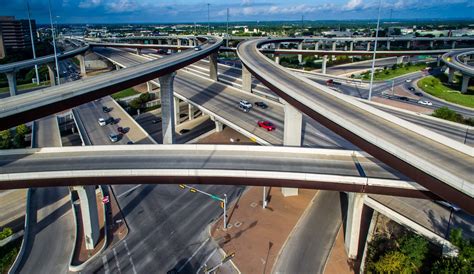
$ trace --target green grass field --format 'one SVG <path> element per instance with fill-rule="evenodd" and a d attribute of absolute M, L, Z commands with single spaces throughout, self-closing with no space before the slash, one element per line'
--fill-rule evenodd
<path fill-rule="evenodd" d="M 49 79 L 48 81 L 42 82 L 38 85 L 34 83 L 25 84 L 21 85 L 17 85 L 17 89 L 20 90 L 26 90 L 36 88 L 38 87 L 49 86 Z M 0 93 L 9 92 L 9 87 L 3 87 L 1 88 L 0 89 Z"/>
<path fill-rule="evenodd" d="M 387 80 L 407 74 L 422 70 L 423 69 L 427 67 L 427 65 L 423 63 L 421 64 L 414 64 L 410 66 L 406 66 L 397 68 L 396 69 L 388 68 L 383 70 L 377 71 L 374 74 L 374 80 Z M 371 79 L 370 78 L 370 71 L 367 72 L 363 74 L 362 75 L 362 79 L 367 80 Z"/>
<path fill-rule="evenodd" d="M 432 95 L 450 102 L 469 107 L 474 108 L 474 87 L 470 86 L 467 94 L 460 93 L 460 91 L 447 86 L 439 79 L 433 76 L 428 76 L 418 81 L 418 87 L 424 91 Z"/>
<path fill-rule="evenodd" d="M 111 95 L 113 99 L 117 100 L 123 98 L 138 94 L 140 92 L 138 92 L 132 88 L 128 88 L 128 89 L 123 90 L 119 92 L 115 93 Z"/>

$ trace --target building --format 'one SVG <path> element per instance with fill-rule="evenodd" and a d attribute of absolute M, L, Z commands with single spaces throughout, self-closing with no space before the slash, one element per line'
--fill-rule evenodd
<path fill-rule="evenodd" d="M 31 47 L 31 44 L 29 24 L 28 20 L 16 20 L 14 16 L 0 16 L 0 30 L 2 38 L 0 48 L 1 49 L 3 48 L 6 53 L 11 49 L 22 49 L 26 48 Z M 36 25 L 35 20 L 31 20 L 33 35 L 34 33 L 36 37 Z"/>

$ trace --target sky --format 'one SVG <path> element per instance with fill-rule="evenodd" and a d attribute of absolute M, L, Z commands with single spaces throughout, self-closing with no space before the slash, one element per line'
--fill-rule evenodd
<path fill-rule="evenodd" d="M 230 0 L 220 1 L 210 0 L 206 1 L 196 0 L 51 0 L 53 16 L 58 23 L 165 23 L 192 22 L 207 22 L 207 9 L 209 4 L 211 22 L 221 22 L 226 20 L 226 12 L 229 8 L 230 21 L 261 21 L 284 20 L 301 20 L 302 15 L 307 20 L 332 20 L 373 19 L 377 17 L 379 0 L 324 0 L 314 1 L 302 0 L 298 1 L 284 0 Z M 474 19 L 474 0 L 381 0 L 381 17 L 387 19 L 446 19 L 467 18 Z M 0 15 L 12 15 L 18 18 L 27 18 L 26 0 L 3 0 Z M 48 23 L 48 0 L 28 0 L 30 4 L 31 16 L 39 23 Z"/>

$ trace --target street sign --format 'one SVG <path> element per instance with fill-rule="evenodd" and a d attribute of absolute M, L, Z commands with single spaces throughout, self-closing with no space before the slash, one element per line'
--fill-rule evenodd
<path fill-rule="evenodd" d="M 104 196 L 102 200 L 103 204 L 105 204 L 109 203 L 109 196 Z"/>

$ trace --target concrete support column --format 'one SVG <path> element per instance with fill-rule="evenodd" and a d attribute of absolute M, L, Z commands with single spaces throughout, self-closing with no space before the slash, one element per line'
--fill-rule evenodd
<path fill-rule="evenodd" d="M 463 75 L 462 80 L 462 84 L 461 91 L 462 93 L 466 93 L 468 88 L 468 85 L 470 80 L 470 76 L 466 75 Z"/>
<path fill-rule="evenodd" d="M 430 48 L 434 48 L 434 41 L 430 41 Z"/>
<path fill-rule="evenodd" d="M 180 124 L 180 99 L 176 97 L 174 97 L 174 112 L 175 126 Z"/>
<path fill-rule="evenodd" d="M 152 92 L 153 88 L 153 84 L 149 81 L 147 83 L 146 81 L 147 88 L 147 92 Z"/>
<path fill-rule="evenodd" d="M 322 69 L 322 73 L 325 74 L 326 74 L 326 69 L 328 56 L 326 55 L 323 56 Z"/>
<path fill-rule="evenodd" d="M 209 54 L 209 67 L 210 79 L 216 81 L 218 81 L 218 61 L 217 63 L 218 56 L 217 52 L 216 52 Z"/>
<path fill-rule="evenodd" d="M 332 51 L 336 51 L 336 42 L 332 42 Z M 331 57 L 332 60 L 335 60 L 336 58 L 335 54 L 334 56 L 333 54 Z"/>
<path fill-rule="evenodd" d="M 77 58 L 79 62 L 80 72 L 82 76 L 86 76 L 85 58 L 86 57 L 82 54 L 80 54 L 75 57 Z"/>
<path fill-rule="evenodd" d="M 390 50 L 391 43 L 388 39 L 387 44 L 387 50 Z"/>
<path fill-rule="evenodd" d="M 455 49 L 456 45 L 456 41 L 453 41 L 452 44 L 452 49 Z"/>
<path fill-rule="evenodd" d="M 84 234 L 85 234 L 86 249 L 91 250 L 95 247 L 99 239 L 100 231 L 98 214 L 96 197 L 95 186 L 75 186 L 74 188 L 77 192 L 79 197 Z"/>
<path fill-rule="evenodd" d="M 189 45 L 194 47 L 194 40 L 193 39 L 189 39 L 188 43 Z"/>
<path fill-rule="evenodd" d="M 194 106 L 192 104 L 188 104 L 188 118 L 189 120 L 193 120 L 194 118 L 194 111 L 195 113 Z"/>
<path fill-rule="evenodd" d="M 224 125 L 223 123 L 216 120 L 214 121 L 215 123 L 216 132 L 222 132 L 223 130 L 223 125 Z"/>
<path fill-rule="evenodd" d="M 136 48 L 136 53 L 137 55 L 141 55 L 141 48 Z"/>
<path fill-rule="evenodd" d="M 410 49 L 411 45 L 411 41 L 407 41 L 407 49 Z"/>
<path fill-rule="evenodd" d="M 159 77 L 160 85 L 161 100 L 162 120 L 162 124 L 163 144 L 175 144 L 175 117 L 174 115 L 175 111 L 173 91 L 173 83 L 176 73 L 175 72 Z"/>
<path fill-rule="evenodd" d="M 349 51 L 353 51 L 354 46 L 354 42 L 352 41 L 350 42 Z"/>
<path fill-rule="evenodd" d="M 367 41 L 367 51 L 370 51 L 371 44 L 370 40 L 368 43 Z"/>
<path fill-rule="evenodd" d="M 344 51 L 347 51 L 348 48 L 346 43 L 344 46 Z"/>
<path fill-rule="evenodd" d="M 438 68 L 441 64 L 441 57 L 439 54 L 437 57 L 437 66 Z"/>
<path fill-rule="evenodd" d="M 316 42 L 315 47 L 315 51 L 318 51 L 319 49 L 320 43 L 318 42 Z M 317 56 L 319 55 L 315 55 L 315 58 L 319 57 Z"/>
<path fill-rule="evenodd" d="M 115 68 L 116 70 L 120 70 L 122 68 L 117 64 L 115 64 Z"/>
<path fill-rule="evenodd" d="M 48 69 L 48 73 L 50 81 L 50 85 L 52 86 L 55 86 L 56 84 L 56 79 L 54 71 L 54 64 L 52 63 L 47 63 L 46 65 Z"/>
<path fill-rule="evenodd" d="M 280 64 L 280 56 L 279 55 L 275 55 L 275 62 L 278 64 Z"/>
<path fill-rule="evenodd" d="M 242 90 L 247 92 L 251 93 L 252 89 L 252 76 L 249 70 L 244 66 L 242 66 Z"/>
<path fill-rule="evenodd" d="M 455 70 L 451 68 L 449 68 L 448 77 L 448 81 L 449 83 L 453 83 L 454 78 L 454 74 Z"/>
<path fill-rule="evenodd" d="M 299 63 L 302 63 L 303 61 L 303 56 L 302 54 L 298 54 L 298 59 Z M 302 50 L 303 48 L 303 43 L 298 43 L 298 50 Z"/>
<path fill-rule="evenodd" d="M 162 45 L 162 40 L 160 39 L 158 39 L 157 42 L 158 45 Z"/>
<path fill-rule="evenodd" d="M 397 60 L 396 63 L 398 64 L 402 64 L 403 62 L 404 56 L 397 56 Z"/>
<path fill-rule="evenodd" d="M 177 46 L 180 47 L 181 45 L 181 39 L 177 39 Z M 181 52 L 181 49 L 178 49 L 177 52 Z"/>
<path fill-rule="evenodd" d="M 360 230 L 361 226 L 362 212 L 364 204 L 364 194 L 358 193 L 348 193 L 348 199 L 345 235 L 345 246 L 348 257 L 354 260 L 357 256 L 359 244 Z"/>
<path fill-rule="evenodd" d="M 6 74 L 8 82 L 10 94 L 10 96 L 15 96 L 17 93 L 17 85 L 16 76 L 16 72 L 7 72 Z M 54 77 L 53 78 L 54 80 Z"/>
<path fill-rule="evenodd" d="M 287 146 L 297 146 L 297 147 L 301 146 L 302 128 L 302 113 L 297 109 L 284 100 L 280 99 L 280 100 L 284 105 L 284 145 Z M 281 190 L 284 197 L 293 196 L 298 196 L 298 188 L 288 188 L 282 187 Z"/>

